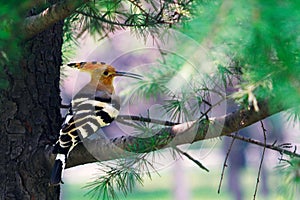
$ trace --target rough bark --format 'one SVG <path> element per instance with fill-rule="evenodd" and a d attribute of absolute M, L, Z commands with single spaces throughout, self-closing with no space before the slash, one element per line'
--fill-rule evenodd
<path fill-rule="evenodd" d="M 59 90 L 59 68 L 62 62 L 61 58 L 62 32 L 63 22 L 60 21 L 31 40 L 21 45 L 23 55 L 20 61 L 7 63 L 6 69 L 11 64 L 15 65 L 15 72 L 5 71 L 8 74 L 10 86 L 7 90 L 1 91 L 0 104 L 0 135 L 0 153 L 1 157 L 0 162 L 0 178 L 2 182 L 0 189 L 0 199 L 18 199 L 22 200 L 33 199 L 59 199 L 59 187 L 48 187 L 51 165 L 46 158 L 44 150 L 46 144 L 51 144 L 57 136 L 61 121 L 59 107 L 60 103 Z"/>

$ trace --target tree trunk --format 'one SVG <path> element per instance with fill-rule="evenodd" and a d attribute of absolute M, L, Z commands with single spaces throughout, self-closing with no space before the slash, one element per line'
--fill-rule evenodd
<path fill-rule="evenodd" d="M 9 79 L 10 85 L 8 89 L 4 91 L 0 91 L 0 122 L 0 153 L 1 157 L 0 162 L 0 176 L 1 182 L 0 191 L 1 199 L 20 199 L 24 200 L 29 199 L 33 200 L 52 199 L 59 199 L 59 187 L 50 187 L 48 186 L 51 169 L 51 163 L 47 162 L 45 150 L 46 145 L 51 145 L 57 136 L 60 126 L 61 120 L 59 108 L 60 103 L 59 88 L 60 66 L 62 61 L 61 56 L 63 22 L 59 22 L 49 29 L 30 40 L 25 42 L 21 45 L 22 57 L 17 63 L 11 61 L 8 65 L 15 64 L 15 72 L 10 72 L 6 69 Z"/>

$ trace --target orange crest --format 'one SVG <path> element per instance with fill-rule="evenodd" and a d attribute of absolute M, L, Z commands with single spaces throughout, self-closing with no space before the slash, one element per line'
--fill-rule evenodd
<path fill-rule="evenodd" d="M 115 76 L 116 72 L 115 68 L 110 65 L 106 64 L 103 62 L 82 62 L 78 63 L 72 63 L 68 64 L 68 66 L 79 69 L 81 71 L 90 73 L 91 77 L 90 85 L 97 88 L 97 90 L 105 90 L 111 93 L 114 89 L 113 88 L 113 79 Z"/>

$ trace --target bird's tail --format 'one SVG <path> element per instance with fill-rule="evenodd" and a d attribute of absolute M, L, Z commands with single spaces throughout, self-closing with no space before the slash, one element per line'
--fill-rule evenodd
<path fill-rule="evenodd" d="M 63 175 L 64 167 L 65 169 L 66 160 L 67 156 L 64 154 L 59 154 L 61 153 L 57 154 L 55 162 L 53 167 L 52 170 L 50 181 L 50 185 L 60 185 L 58 184 L 63 183 L 62 179 Z"/>

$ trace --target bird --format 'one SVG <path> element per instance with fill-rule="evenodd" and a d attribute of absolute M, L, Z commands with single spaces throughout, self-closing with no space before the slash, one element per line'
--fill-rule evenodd
<path fill-rule="evenodd" d="M 142 79 L 142 76 L 137 74 L 118 71 L 112 66 L 103 62 L 93 62 L 70 63 L 66 65 L 72 68 L 76 68 L 80 71 L 89 73 L 91 78 L 88 84 L 85 85 L 72 99 L 69 110 L 65 117 L 59 133 L 59 137 L 53 148 L 52 154 L 57 154 L 52 170 L 49 185 L 54 186 L 64 182 L 62 180 L 63 176 L 63 172 L 66 165 L 68 156 L 72 149 L 85 138 L 96 132 L 101 128 L 109 125 L 118 115 L 120 107 L 119 102 L 114 100 L 114 87 L 113 82 L 114 78 L 120 76 L 138 79 Z"/>

